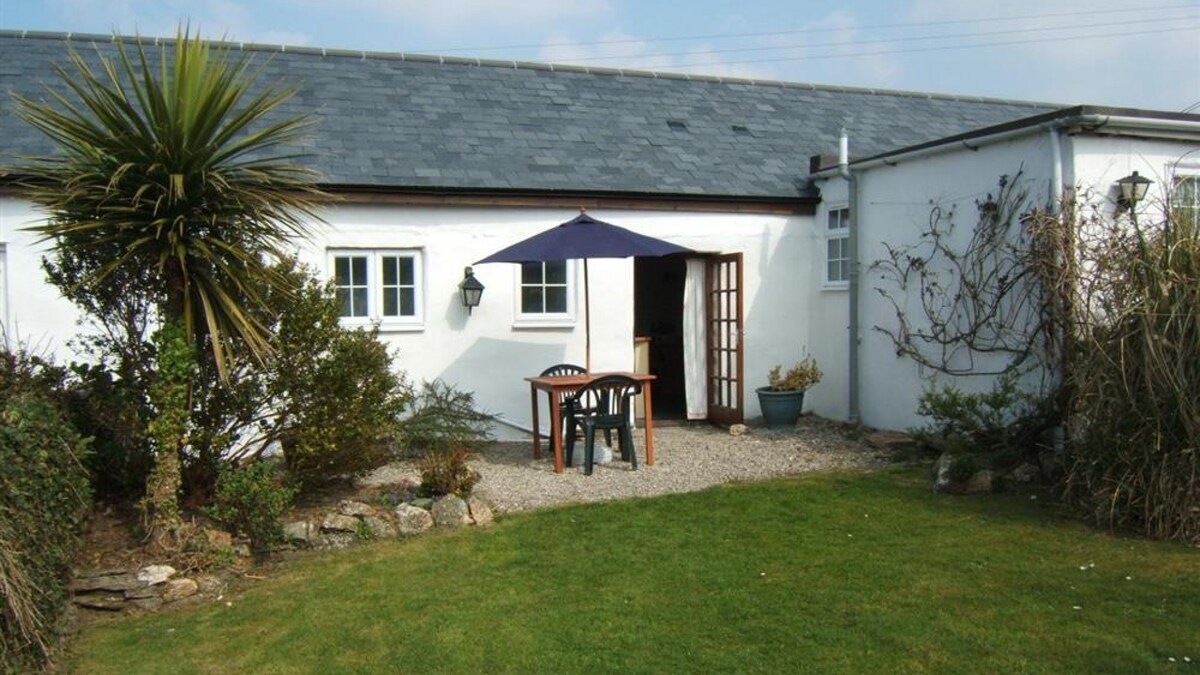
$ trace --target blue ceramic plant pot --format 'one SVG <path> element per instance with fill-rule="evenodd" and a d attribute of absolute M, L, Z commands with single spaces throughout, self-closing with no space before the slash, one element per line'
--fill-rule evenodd
<path fill-rule="evenodd" d="M 805 391 L 801 390 L 785 391 L 774 391 L 767 387 L 758 387 L 756 391 L 762 412 L 768 428 L 775 429 L 793 429 L 802 411 Z"/>

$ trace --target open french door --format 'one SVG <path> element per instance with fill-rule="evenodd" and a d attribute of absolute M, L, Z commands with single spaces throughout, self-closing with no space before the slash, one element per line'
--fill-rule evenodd
<path fill-rule="evenodd" d="M 711 255 L 707 261 L 706 283 L 707 287 L 706 311 L 707 323 L 707 416 L 711 423 L 722 425 L 743 423 L 744 413 L 743 294 L 742 253 Z"/>

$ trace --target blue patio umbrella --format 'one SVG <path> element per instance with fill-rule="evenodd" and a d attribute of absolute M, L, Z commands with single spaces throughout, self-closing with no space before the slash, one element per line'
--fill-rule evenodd
<path fill-rule="evenodd" d="M 581 213 L 571 220 L 532 236 L 480 260 L 476 264 L 500 262 L 515 263 L 549 262 L 582 259 L 584 263 L 586 368 L 590 371 L 590 304 L 587 262 L 589 258 L 658 257 L 673 254 L 693 252 L 687 248 L 625 229 L 593 218 L 581 209 Z"/>

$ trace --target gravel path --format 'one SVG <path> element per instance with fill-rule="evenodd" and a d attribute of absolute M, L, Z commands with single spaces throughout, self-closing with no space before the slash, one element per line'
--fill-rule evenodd
<path fill-rule="evenodd" d="M 596 465 L 592 477 L 582 474 L 582 443 L 576 446 L 576 466 L 555 475 L 552 456 L 533 460 L 530 443 L 495 443 L 471 458 L 470 464 L 483 477 L 474 493 L 492 502 L 498 512 L 513 512 L 561 504 L 599 501 L 694 491 L 722 483 L 837 469 L 869 470 L 883 465 L 885 457 L 878 451 L 848 437 L 842 426 L 821 419 L 804 417 L 793 432 L 777 432 L 755 427 L 741 437 L 708 425 L 656 428 L 655 433 L 655 466 L 645 466 L 643 436 L 635 431 L 635 445 L 639 453 L 639 470 L 633 471 L 617 457 L 610 464 Z M 360 481 L 365 485 L 380 485 L 418 477 L 415 462 L 407 461 L 385 466 Z"/>

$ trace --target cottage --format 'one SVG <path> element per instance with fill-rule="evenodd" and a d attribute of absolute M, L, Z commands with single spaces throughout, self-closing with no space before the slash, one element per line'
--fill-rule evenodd
<path fill-rule="evenodd" d="M 317 123 L 301 150 L 337 200 L 321 209 L 324 223 L 296 247 L 301 258 L 348 291 L 344 320 L 348 325 L 378 323 L 401 368 L 415 379 L 440 378 L 470 391 L 501 420 L 501 436 L 520 437 L 532 422 L 522 378 L 556 362 L 583 360 L 582 267 L 572 263 L 476 266 L 472 273 L 485 287 L 481 304 L 469 312 L 459 299 L 464 267 L 505 246 L 570 218 L 583 206 L 598 217 L 698 252 L 681 258 L 591 261 L 591 351 L 594 370 L 632 369 L 637 339 L 648 346 L 658 416 L 729 422 L 760 414 L 751 391 L 773 365 L 813 354 L 827 375 L 807 406 L 821 415 L 899 429 L 912 423 L 916 398 L 926 378 L 870 329 L 889 315 L 857 272 L 928 217 L 928 201 L 966 201 L 1021 165 L 1050 200 L 1086 181 L 1108 190 L 1114 176 L 1139 168 L 1162 188 L 1192 180 L 1200 117 L 964 97 L 538 64 L 239 44 L 264 66 L 264 78 L 298 87 L 283 113 L 310 113 Z M 42 217 L 11 187 L 17 176 L 0 176 L 0 317 L 7 337 L 67 356 L 78 313 L 42 280 L 38 247 L 22 228 Z M 0 31 L 0 164 L 52 151 L 46 140 L 14 116 L 8 91 L 41 98 L 68 51 L 113 53 L 112 37 Z M 853 152 L 841 169 L 810 159 L 837 149 L 844 128 Z M 706 302 L 713 289 L 726 291 L 729 303 Z"/>

